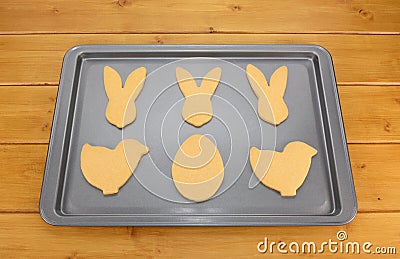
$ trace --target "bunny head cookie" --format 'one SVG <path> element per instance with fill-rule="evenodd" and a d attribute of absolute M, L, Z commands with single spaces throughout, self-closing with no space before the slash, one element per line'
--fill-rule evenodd
<path fill-rule="evenodd" d="M 182 111 L 182 116 L 186 122 L 196 127 L 200 127 L 208 122 L 212 119 L 213 115 L 213 111 L 212 107 L 211 98 L 215 91 L 219 83 L 221 76 L 221 68 L 217 67 L 208 72 L 203 79 L 200 86 L 198 87 L 192 75 L 186 70 L 180 67 L 177 67 L 176 72 L 176 76 L 178 83 L 180 89 L 185 98 L 184 105 Z"/>
<path fill-rule="evenodd" d="M 104 66 L 104 84 L 106 93 L 109 101 L 108 102 L 106 110 L 106 117 L 109 122 L 119 128 L 121 128 L 133 122 L 136 118 L 136 110 L 135 101 L 143 88 L 146 75 L 146 68 L 141 67 L 133 71 L 128 77 L 124 85 L 122 84 L 122 80 L 118 72 L 108 66 Z"/>
<path fill-rule="evenodd" d="M 258 68 L 251 64 L 249 64 L 246 69 L 247 77 L 252 88 L 258 99 L 258 113 L 260 118 L 266 122 L 270 123 L 274 125 L 278 125 L 284 121 L 288 116 L 288 109 L 285 102 L 283 98 L 286 89 L 288 73 L 288 70 L 286 66 L 282 66 L 275 70 L 270 79 L 270 83 L 268 84 L 267 80 L 262 72 Z"/>

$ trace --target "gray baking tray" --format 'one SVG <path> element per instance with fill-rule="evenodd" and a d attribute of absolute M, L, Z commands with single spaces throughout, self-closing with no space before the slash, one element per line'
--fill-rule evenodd
<path fill-rule="evenodd" d="M 40 214 L 47 223 L 54 225 L 102 225 L 106 226 L 129 225 L 221 225 L 238 226 L 269 225 L 335 225 L 346 224 L 355 217 L 357 205 L 331 56 L 323 47 L 312 45 L 84 45 L 75 47 L 68 51 L 64 58 L 40 200 Z M 198 203 L 188 201 L 178 193 L 171 179 L 171 163 L 180 143 L 193 134 L 207 134 L 218 147 L 225 165 L 225 177 L 221 187 L 212 199 Z M 305 142 L 318 150 L 318 154 L 313 158 L 309 174 L 295 197 L 287 198 L 257 182 L 254 177 L 248 159 L 249 146 L 280 151 L 286 144 L 297 140 Z M 114 148 L 122 139 L 134 138 L 150 147 L 150 153 L 142 158 L 134 174 L 116 195 L 103 196 L 102 192 L 87 183 L 80 170 L 80 152 L 84 143 Z M 141 66 L 147 67 L 147 77 L 143 90 L 136 101 L 137 117 L 135 122 L 121 130 L 108 123 L 105 117 L 107 98 L 103 83 L 103 66 L 110 66 L 117 70 L 124 82 L 130 72 Z M 221 81 L 212 99 L 214 118 L 208 123 L 198 129 L 184 122 L 181 115 L 183 97 L 176 82 L 175 71 L 177 65 L 186 68 L 198 80 L 213 68 L 218 66 L 222 68 Z M 289 118 L 277 127 L 261 121 L 257 115 L 257 99 L 250 87 L 244 70 L 249 62 L 262 70 L 268 79 L 277 67 L 284 65 L 289 69 L 288 82 L 284 98 L 289 110 Z"/>

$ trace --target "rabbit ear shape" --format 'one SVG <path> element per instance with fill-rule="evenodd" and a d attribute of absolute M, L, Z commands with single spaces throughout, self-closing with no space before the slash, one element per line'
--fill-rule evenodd
<path fill-rule="evenodd" d="M 220 67 L 217 67 L 208 72 L 204 77 L 201 84 L 200 89 L 202 93 L 213 95 L 219 83 L 221 77 L 222 71 Z"/>
<path fill-rule="evenodd" d="M 142 67 L 138 68 L 132 72 L 131 72 L 126 81 L 124 87 L 124 91 L 128 91 L 130 94 L 133 101 L 136 100 L 136 99 L 142 90 L 144 85 L 144 83 L 146 76 L 146 69 L 145 67 Z"/>
<path fill-rule="evenodd" d="M 286 89 L 287 83 L 288 73 L 288 69 L 286 66 L 282 66 L 275 70 L 270 79 L 270 85 L 272 89 L 273 93 L 274 92 L 280 93 L 278 94 L 283 97 Z"/>
<path fill-rule="evenodd" d="M 122 91 L 122 81 L 117 71 L 112 68 L 108 66 L 104 66 L 104 84 L 106 93 L 109 99 L 110 98 L 111 98 L 121 91 Z"/>
<path fill-rule="evenodd" d="M 267 81 L 263 73 L 258 68 L 251 64 L 247 64 L 246 71 L 247 77 L 252 88 L 254 92 L 258 98 L 265 96 L 264 92 L 266 91 L 269 86 Z"/>
<path fill-rule="evenodd" d="M 185 98 L 186 97 L 192 95 L 198 92 L 198 88 L 196 83 L 193 77 L 190 72 L 181 67 L 177 67 L 176 70 L 176 77 L 181 91 Z"/>

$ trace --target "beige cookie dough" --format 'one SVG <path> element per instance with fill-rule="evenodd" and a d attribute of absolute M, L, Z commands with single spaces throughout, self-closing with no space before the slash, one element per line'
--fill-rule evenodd
<path fill-rule="evenodd" d="M 247 77 L 252 88 L 254 92 L 258 99 L 258 113 L 260 118 L 266 122 L 270 123 L 274 125 L 278 125 L 284 121 L 288 116 L 288 109 L 285 102 L 283 98 L 286 89 L 288 73 L 288 70 L 286 66 L 282 66 L 277 69 L 272 75 L 270 79 L 270 83 L 268 84 L 267 80 L 262 72 L 258 68 L 251 64 L 249 64 L 246 69 Z"/>
<path fill-rule="evenodd" d="M 192 135 L 181 145 L 174 159 L 172 166 L 172 178 L 177 189 L 181 195 L 190 200 L 198 202 L 208 200 L 215 194 L 222 184 L 224 176 L 224 165 L 220 154 L 214 143 L 204 135 Z"/>
<path fill-rule="evenodd" d="M 215 91 L 219 83 L 221 76 L 221 68 L 218 67 L 213 69 L 206 74 L 201 83 L 200 87 L 198 87 L 192 75 L 186 70 L 180 67 L 176 67 L 176 77 L 181 91 L 185 98 L 184 105 L 182 111 L 182 116 L 186 122 L 194 126 L 199 127 L 205 124 L 211 120 L 213 116 L 213 111 L 212 107 L 211 98 Z"/>
<path fill-rule="evenodd" d="M 109 122 L 119 128 L 122 128 L 131 123 L 136 119 L 136 110 L 135 101 L 142 90 L 146 76 L 146 68 L 141 67 L 133 71 L 128 77 L 124 85 L 122 84 L 122 80 L 118 72 L 108 66 L 104 66 L 104 84 L 106 93 L 108 98 L 108 102 L 106 110 L 106 117 Z"/>
<path fill-rule="evenodd" d="M 303 183 L 308 173 L 311 163 L 312 157 L 317 154 L 317 150 L 303 142 L 296 141 L 297 142 L 288 143 L 282 152 L 277 152 L 270 150 L 260 150 L 255 147 L 250 148 L 250 163 L 254 173 L 261 182 L 266 186 L 280 192 L 281 196 L 296 196 L 296 191 Z"/>
<path fill-rule="evenodd" d="M 102 190 L 104 195 L 108 195 L 118 193 L 120 187 L 124 185 L 132 175 L 138 164 L 142 156 L 148 153 L 149 149 L 138 141 L 134 139 L 128 139 L 120 142 L 114 150 L 109 149 L 101 146 L 92 146 L 89 144 L 84 144 L 81 153 L 81 167 L 83 175 L 88 182 L 95 187 Z"/>

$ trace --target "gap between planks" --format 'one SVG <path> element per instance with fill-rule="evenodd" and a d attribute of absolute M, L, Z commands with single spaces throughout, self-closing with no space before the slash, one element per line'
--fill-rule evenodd
<path fill-rule="evenodd" d="M 268 252 L 264 254 L 257 253 L 257 244 L 268 237 L 269 244 L 282 241 L 288 244 L 295 241 L 301 244 L 305 242 L 313 242 L 317 244 L 318 248 L 321 243 L 329 240 L 338 241 L 337 236 L 338 231 L 345 232 L 350 244 L 356 241 L 361 245 L 367 241 L 374 245 L 371 250 L 376 246 L 395 247 L 398 253 L 400 217 L 399 213 L 372 213 L 358 215 L 353 221 L 346 225 L 338 226 L 245 227 L 137 227 L 122 226 L 118 227 L 51 227 L 41 220 L 39 215 L 19 214 L 12 215 L 0 214 L 0 257 L 9 258 L 19 257 L 52 258 L 56 257 L 71 258 L 102 258 L 111 256 L 118 257 L 158 257 L 162 256 L 174 258 L 178 257 L 187 258 L 199 257 L 226 258 L 247 258 L 252 255 L 265 256 L 271 258 L 282 258 L 282 254 L 277 252 L 275 247 L 274 253 Z M 331 258 L 355 257 L 360 258 L 366 257 L 364 253 L 331 253 L 327 247 L 324 254 L 299 253 L 293 255 L 307 257 L 327 256 Z M 395 258 L 388 255 L 383 255 L 388 258 Z"/>
<path fill-rule="evenodd" d="M 339 82 L 341 83 L 337 83 L 337 86 L 400 86 L 400 82 Z M 0 87 L 3 86 L 7 87 L 8 86 L 33 86 L 31 87 L 40 86 L 58 86 L 60 82 L 46 82 L 26 83 L 4 83 L 0 82 Z"/>
<path fill-rule="evenodd" d="M 193 1 L 184 0 L 162 1 L 103 0 L 99 1 L 63 0 L 58 1 L 46 0 L 37 1 L 31 0 L 25 0 L 23 6 L 19 5 L 13 0 L 3 0 L 0 6 L 0 33 L 35 33 L 39 32 L 54 33 L 58 32 L 67 33 L 97 32 L 128 33 L 154 33 L 158 32 L 169 33 L 266 33 L 278 32 L 289 33 L 295 32 L 306 33 L 396 33 L 400 31 L 398 13 L 400 9 L 398 2 L 388 0 L 377 3 L 366 0 L 342 1 L 303 1 L 300 5 L 297 0 L 285 1 L 258 1 L 256 5 L 252 0 L 230 1 L 215 1 L 211 0 Z"/>
<path fill-rule="evenodd" d="M 341 84 L 372 85 L 400 85 L 399 73 L 400 69 L 399 57 L 394 54 L 398 52 L 397 42 L 399 41 L 400 35 L 325 35 L 311 34 L 307 35 L 293 34 L 173 34 L 109 34 L 72 34 L 68 35 L 57 34 L 53 35 L 32 35 L 0 36 L 0 44 L 3 48 L 0 52 L 0 85 L 26 85 L 30 84 L 39 85 L 55 85 L 59 82 L 62 60 L 67 50 L 74 46 L 85 44 L 148 44 L 152 45 L 173 44 L 298 44 L 315 44 L 323 46 L 331 53 L 335 67 L 336 80 Z"/>
<path fill-rule="evenodd" d="M 347 143 L 362 144 L 395 143 L 400 143 L 400 88 L 396 86 L 340 86 L 338 87 L 347 138 Z M 27 143 L 32 144 L 39 143 L 48 144 L 57 93 L 57 86 L 5 86 L 0 88 L 0 142 L 4 144 L 22 144 Z M 7 127 L 11 122 L 14 126 L 12 131 Z"/>
<path fill-rule="evenodd" d="M 350 160 L 352 168 L 358 203 L 359 212 L 400 212 L 400 208 L 398 205 L 398 199 L 400 188 L 400 176 L 397 172 L 400 164 L 396 154 L 400 153 L 400 144 L 358 145 L 349 144 L 349 150 Z M 39 198 L 43 177 L 44 168 L 46 162 L 47 148 L 47 144 L 34 144 L 30 145 L 0 145 L 0 175 L 3 180 L 0 183 L 0 211 L 12 213 L 22 212 L 33 213 L 38 212 Z"/>
<path fill-rule="evenodd" d="M 22 31 L 20 32 L 16 31 L 11 32 L 0 32 L 0 36 L 36 35 L 71 35 L 75 34 L 82 35 L 82 34 L 89 35 L 95 35 L 99 34 L 110 35 L 125 35 L 129 34 L 148 35 L 167 35 L 171 34 L 182 35 L 199 35 L 220 34 L 224 34 L 228 35 L 232 34 L 253 35 L 271 35 L 275 34 L 290 35 L 369 35 L 373 36 L 386 35 L 400 35 L 400 32 L 364 32 L 350 31 L 346 32 L 336 31 L 326 31 L 304 32 L 289 32 L 273 31 L 265 33 L 246 31 L 223 31 L 201 32 L 192 31 L 184 32 L 165 32 L 161 31 L 149 32 L 114 32 L 110 31 L 98 32 L 61 32 L 53 31 L 55 32 L 39 31 L 34 32 Z"/>
<path fill-rule="evenodd" d="M 36 214 L 40 213 L 38 211 L 26 210 L 0 210 L 0 214 Z M 357 214 L 377 214 L 394 213 L 400 213 L 400 209 L 396 210 L 392 210 L 376 211 L 370 210 L 372 211 L 357 211 Z"/>

